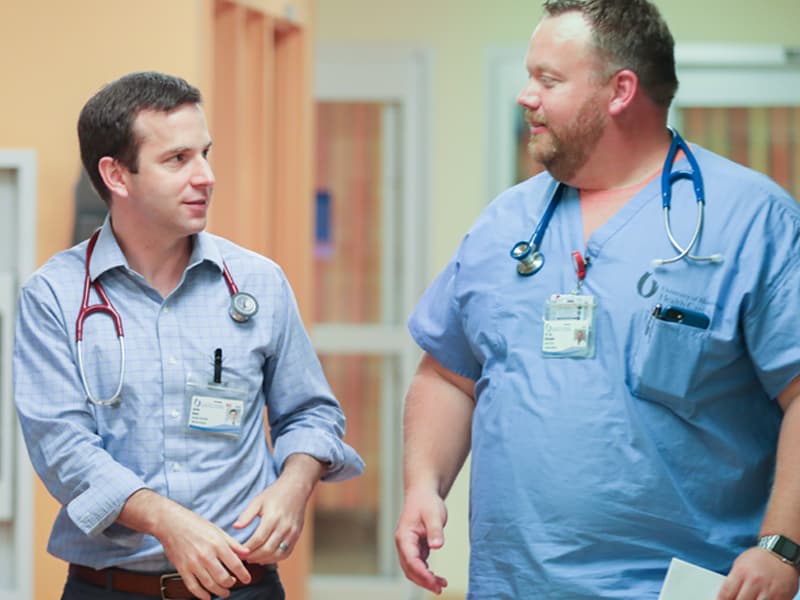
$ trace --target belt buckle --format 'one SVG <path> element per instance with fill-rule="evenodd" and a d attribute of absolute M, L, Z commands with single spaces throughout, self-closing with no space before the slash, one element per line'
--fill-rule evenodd
<path fill-rule="evenodd" d="M 173 573 L 166 573 L 161 575 L 159 580 L 160 584 L 160 596 L 162 600 L 171 600 L 169 596 L 166 595 L 166 584 L 169 580 L 176 579 L 181 579 L 180 573 L 175 572 Z"/>

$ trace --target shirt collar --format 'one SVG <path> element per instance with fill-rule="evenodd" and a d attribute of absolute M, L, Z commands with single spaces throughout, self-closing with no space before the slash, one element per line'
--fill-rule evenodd
<path fill-rule="evenodd" d="M 100 229 L 99 235 L 92 254 L 89 269 L 90 277 L 93 281 L 106 272 L 119 267 L 129 269 L 128 263 L 114 235 L 111 225 L 110 215 L 107 215 Z M 212 236 L 204 231 L 192 236 L 192 251 L 187 269 L 188 270 L 206 261 L 216 265 L 221 273 L 224 265 L 220 251 Z"/>
<path fill-rule="evenodd" d="M 221 273 L 224 268 L 224 262 L 218 246 L 215 242 L 212 235 L 202 231 L 193 236 L 193 245 L 192 252 L 187 269 L 206 261 L 216 265 Z"/>
<path fill-rule="evenodd" d="M 91 280 L 94 281 L 105 272 L 118 267 L 128 267 L 127 262 L 116 240 L 111 227 L 110 216 L 107 214 L 100 229 L 97 241 L 94 247 L 89 264 L 89 272 Z"/>

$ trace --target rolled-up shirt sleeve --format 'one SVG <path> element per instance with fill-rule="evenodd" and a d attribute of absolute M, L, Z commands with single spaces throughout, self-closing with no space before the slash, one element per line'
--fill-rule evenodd
<path fill-rule="evenodd" d="M 87 535 L 99 535 L 115 521 L 128 497 L 146 485 L 136 474 L 113 459 L 102 447 L 102 441 L 98 434 L 92 406 L 87 401 L 81 382 L 74 354 L 74 323 L 68 323 L 58 299 L 44 277 L 35 275 L 22 289 L 18 305 L 13 362 L 14 395 L 20 423 L 34 469 L 52 495 L 60 502 L 75 525 Z"/>
<path fill-rule="evenodd" d="M 298 453 L 307 454 L 326 464 L 327 468 L 322 479 L 326 481 L 340 481 L 360 475 L 364 468 L 364 463 L 355 450 L 343 441 L 345 430 L 345 417 L 325 378 L 321 365 L 301 320 L 294 296 L 282 272 L 280 310 L 275 311 L 274 328 L 276 339 L 274 355 L 267 362 L 265 368 L 264 387 L 276 467 L 280 471 L 289 455 Z"/>

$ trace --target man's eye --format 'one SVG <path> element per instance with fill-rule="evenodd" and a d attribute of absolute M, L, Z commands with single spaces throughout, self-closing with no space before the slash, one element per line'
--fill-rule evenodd
<path fill-rule="evenodd" d="M 546 87 L 553 87 L 557 82 L 555 78 L 548 76 L 541 76 L 539 79 L 540 83 Z"/>

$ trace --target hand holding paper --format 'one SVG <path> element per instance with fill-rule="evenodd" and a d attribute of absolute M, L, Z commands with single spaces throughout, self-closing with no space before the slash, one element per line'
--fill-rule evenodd
<path fill-rule="evenodd" d="M 673 557 L 671 562 L 658 600 L 715 600 L 726 576 Z"/>

